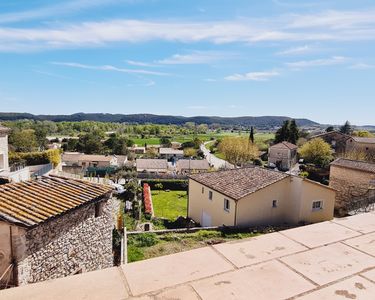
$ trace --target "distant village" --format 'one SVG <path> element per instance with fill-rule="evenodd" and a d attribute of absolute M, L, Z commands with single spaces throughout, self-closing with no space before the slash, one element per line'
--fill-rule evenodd
<path fill-rule="evenodd" d="M 184 232 L 184 239 L 194 241 L 198 235 L 200 244 L 211 243 L 214 235 L 219 243 L 241 236 L 246 237 L 330 220 L 375 210 L 375 136 L 372 132 L 351 126 L 349 122 L 340 127 L 299 127 L 294 120 L 289 120 L 269 131 L 259 131 L 254 127 L 227 130 L 202 124 L 168 125 L 117 125 L 108 129 L 109 124 L 75 122 L 64 124 L 49 122 L 37 124 L 22 122 L 3 122 L 0 129 L 0 288 L 9 288 L 111 267 L 171 253 L 167 237 Z M 181 250 L 189 250 L 186 243 L 181 243 Z"/>

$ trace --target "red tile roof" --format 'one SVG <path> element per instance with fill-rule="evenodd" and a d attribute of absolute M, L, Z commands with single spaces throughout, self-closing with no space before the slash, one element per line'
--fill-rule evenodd
<path fill-rule="evenodd" d="M 279 143 L 272 146 L 269 148 L 277 148 L 288 149 L 293 150 L 298 148 L 299 147 L 289 142 L 285 141 L 280 143 Z"/>
<path fill-rule="evenodd" d="M 337 158 L 333 163 L 332 161 L 331 166 L 338 166 L 340 167 L 353 169 L 366 172 L 375 173 L 375 163 L 371 163 L 363 161 L 358 161 L 341 158 Z"/>
<path fill-rule="evenodd" d="M 197 174 L 189 176 L 189 178 L 206 186 L 235 200 L 238 200 L 248 195 L 291 176 L 282 172 L 274 171 L 258 167 L 251 167 L 249 168 L 236 169 L 214 172 Z"/>
<path fill-rule="evenodd" d="M 30 228 L 51 218 L 56 217 L 78 207 L 106 196 L 112 191 L 112 187 L 104 185 L 95 184 L 83 180 L 71 179 L 53 176 L 54 177 L 44 177 L 38 180 L 25 182 L 0 185 L 0 219 L 4 219 L 10 222 L 20 224 Z"/>

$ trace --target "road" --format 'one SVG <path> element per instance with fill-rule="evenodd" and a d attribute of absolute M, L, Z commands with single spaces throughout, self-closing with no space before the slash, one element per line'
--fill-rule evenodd
<path fill-rule="evenodd" d="M 225 168 L 228 169 L 233 169 L 234 167 L 235 166 L 226 161 L 217 157 L 214 155 L 210 153 L 209 149 L 206 148 L 206 144 L 210 143 L 211 142 L 206 142 L 203 144 L 201 144 L 200 148 L 202 152 L 203 152 L 206 159 L 209 163 L 212 166 L 217 169 Z"/>

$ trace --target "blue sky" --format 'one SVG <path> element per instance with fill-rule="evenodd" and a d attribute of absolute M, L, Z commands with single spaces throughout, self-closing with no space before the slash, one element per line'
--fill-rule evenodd
<path fill-rule="evenodd" d="M 359 125 L 375 124 L 375 2 L 367 0 L 306 1 L 298 0 L 188 0 L 76 0 L 57 1 L 35 0 L 3 0 L 0 4 L 0 111 L 27 112 L 41 114 L 68 114 L 78 112 L 138 113 L 169 114 L 191 116 L 200 115 L 239 116 L 281 115 L 309 118 L 318 122 L 340 124 L 347 120 Z"/>

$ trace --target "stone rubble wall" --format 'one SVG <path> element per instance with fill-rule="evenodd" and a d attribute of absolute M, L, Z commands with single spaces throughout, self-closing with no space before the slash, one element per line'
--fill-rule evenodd
<path fill-rule="evenodd" d="M 337 190 L 336 197 L 335 208 L 337 212 L 345 213 L 345 209 L 348 202 L 352 200 L 351 193 L 358 194 L 363 194 L 370 186 L 370 181 L 375 179 L 375 175 L 368 172 L 364 172 L 351 169 L 334 166 L 332 165 L 330 168 L 330 187 L 331 187 Z"/>
<path fill-rule="evenodd" d="M 102 209 L 102 213 L 99 217 L 95 217 L 95 204 L 88 205 L 40 225 L 26 232 L 26 251 L 23 256 L 18 258 L 18 285 L 24 285 L 30 283 L 72 275 L 78 273 L 91 271 L 111 267 L 113 266 L 112 242 L 112 230 L 114 226 L 113 217 L 113 201 L 110 199 L 101 201 Z"/>

